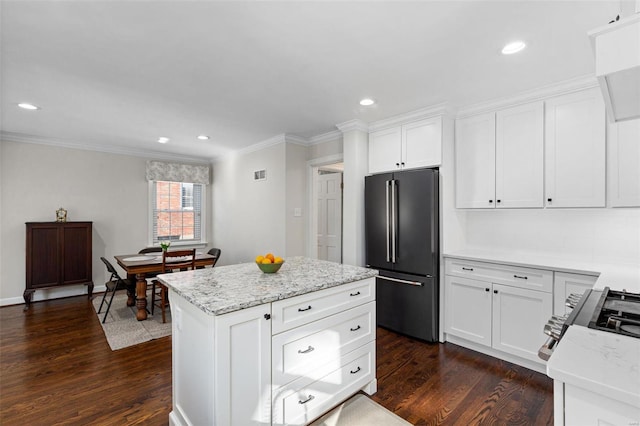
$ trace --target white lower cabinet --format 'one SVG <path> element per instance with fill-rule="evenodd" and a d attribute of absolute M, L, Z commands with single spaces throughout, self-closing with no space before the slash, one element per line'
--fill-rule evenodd
<path fill-rule="evenodd" d="M 554 423 L 558 426 L 562 425 L 571 426 L 628 425 L 636 425 L 640 424 L 640 407 L 634 406 L 609 398 L 602 394 L 598 394 L 572 385 L 564 384 L 564 412 L 554 412 Z M 554 393 L 557 389 L 562 387 L 554 386 Z"/>
<path fill-rule="evenodd" d="M 552 292 L 552 278 L 554 274 L 550 271 L 455 259 L 445 259 L 445 333 L 492 349 L 537 363 L 543 362 L 537 356 L 538 349 L 546 340 L 543 330 L 544 325 L 552 314 L 553 305 Z"/>
<path fill-rule="evenodd" d="M 209 315 L 178 294 L 171 292 L 172 331 L 173 407 L 170 417 L 170 425 L 293 425 L 306 424 L 361 389 L 371 394 L 376 392 L 375 365 L 375 280 L 373 278 L 220 315 Z"/>
<path fill-rule="evenodd" d="M 598 276 L 559 272 L 554 273 L 554 315 L 564 315 L 570 312 L 572 310 L 565 306 L 566 299 L 572 294 L 582 294 L 587 290 L 593 288 Z"/>

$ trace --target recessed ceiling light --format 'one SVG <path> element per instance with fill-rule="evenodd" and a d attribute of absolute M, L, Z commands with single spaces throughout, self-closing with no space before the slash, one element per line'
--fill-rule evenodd
<path fill-rule="evenodd" d="M 18 106 L 23 109 L 30 110 L 36 110 L 40 109 L 40 108 L 32 104 L 28 103 L 19 103 Z"/>
<path fill-rule="evenodd" d="M 201 135 L 197 136 L 197 139 L 202 140 L 208 140 L 209 138 L 209 136 L 205 135 Z"/>
<path fill-rule="evenodd" d="M 163 144 L 168 142 L 170 139 L 166 137 L 159 137 L 158 140 L 159 143 L 163 143 Z"/>
<path fill-rule="evenodd" d="M 522 41 L 515 41 L 510 43 L 509 43 L 503 47 L 502 52 L 502 54 L 507 55 L 516 53 L 522 50 L 526 47 L 526 44 Z"/>
<path fill-rule="evenodd" d="M 375 104 L 375 100 L 369 98 L 365 98 L 359 101 L 360 105 L 365 106 L 370 106 L 374 104 Z"/>

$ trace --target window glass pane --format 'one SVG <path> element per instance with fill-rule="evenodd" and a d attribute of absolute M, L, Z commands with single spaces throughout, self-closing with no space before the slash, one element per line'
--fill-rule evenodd
<path fill-rule="evenodd" d="M 153 185 L 152 203 L 153 207 L 153 243 L 165 240 L 176 241 L 201 241 L 202 193 L 202 184 L 156 181 Z"/>

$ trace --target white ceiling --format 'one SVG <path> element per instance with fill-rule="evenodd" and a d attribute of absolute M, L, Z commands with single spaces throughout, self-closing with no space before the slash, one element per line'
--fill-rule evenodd
<path fill-rule="evenodd" d="M 2 93 L 1 129 L 6 139 L 42 141 L 151 156 L 217 157 L 285 133 L 307 139 L 336 130 L 335 125 L 355 118 L 370 122 L 445 102 L 456 108 L 595 73 L 593 57 L 586 31 L 608 23 L 619 11 L 620 1 L 437 1 L 318 2 L 108 1 L 4 1 L 0 4 Z M 504 57 L 498 51 L 512 39 L 523 39 L 529 47 L 519 54 Z M 16 108 L 18 102 L 31 102 L 42 108 L 33 112 Z M 361 97 L 374 97 L 378 104 L 368 108 L 357 105 Z M 161 135 L 172 139 L 163 146 L 156 141 Z M 210 135 L 208 142 L 195 139 L 198 134 Z"/>

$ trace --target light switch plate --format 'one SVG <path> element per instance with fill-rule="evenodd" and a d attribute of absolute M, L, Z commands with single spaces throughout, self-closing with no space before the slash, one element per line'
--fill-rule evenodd
<path fill-rule="evenodd" d="M 296 217 L 301 217 L 302 215 L 302 209 L 300 208 L 294 208 L 293 213 L 295 218 Z"/>

